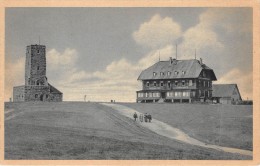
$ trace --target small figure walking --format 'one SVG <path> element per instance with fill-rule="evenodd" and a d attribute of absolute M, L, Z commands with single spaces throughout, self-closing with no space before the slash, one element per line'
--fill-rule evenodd
<path fill-rule="evenodd" d="M 139 117 L 140 122 L 143 122 L 143 114 L 140 114 Z"/>
<path fill-rule="evenodd" d="M 147 113 L 145 113 L 144 118 L 144 119 L 146 123 L 148 118 L 147 115 L 148 117 Z"/>
<path fill-rule="evenodd" d="M 149 114 L 148 116 L 147 114 L 149 122 L 151 122 L 152 118 L 153 117 Z"/>
<path fill-rule="evenodd" d="M 136 113 L 136 111 L 133 116 L 135 121 L 136 121 L 136 120 L 138 117 Z"/>

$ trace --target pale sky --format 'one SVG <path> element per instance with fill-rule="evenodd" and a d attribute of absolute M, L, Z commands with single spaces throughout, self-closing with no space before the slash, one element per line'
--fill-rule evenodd
<path fill-rule="evenodd" d="M 88 101 L 109 101 L 113 99 L 117 101 L 134 102 L 136 98 L 136 91 L 141 90 L 141 82 L 136 80 L 142 70 L 157 62 L 159 58 L 159 51 L 161 60 L 168 60 L 170 56 L 175 57 L 175 44 L 178 43 L 178 59 L 194 59 L 195 48 L 197 53 L 197 58 L 202 58 L 204 63 L 213 69 L 218 80 L 213 83 L 237 83 L 243 99 L 252 99 L 252 58 L 252 8 L 174 8 L 10 8 L 6 8 L 5 37 L 6 58 L 5 89 L 5 98 L 7 102 L 12 95 L 12 86 L 24 85 L 24 65 L 26 45 L 39 44 L 40 35 L 40 43 L 47 46 L 47 81 L 63 92 L 64 101 L 83 101 L 85 94 Z"/>

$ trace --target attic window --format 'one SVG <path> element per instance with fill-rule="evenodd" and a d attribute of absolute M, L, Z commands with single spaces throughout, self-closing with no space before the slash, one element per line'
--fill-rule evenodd
<path fill-rule="evenodd" d="M 164 76 L 164 72 L 160 72 L 160 75 L 163 76 Z"/>
<path fill-rule="evenodd" d="M 168 76 L 172 74 L 171 73 L 169 70 L 167 73 Z"/>
<path fill-rule="evenodd" d="M 153 76 L 156 76 L 156 72 L 153 72 Z"/>
<path fill-rule="evenodd" d="M 178 71 L 175 71 L 174 74 L 177 75 L 178 75 Z"/>
<path fill-rule="evenodd" d="M 186 72 L 187 71 L 182 71 L 182 75 L 184 75 Z"/>

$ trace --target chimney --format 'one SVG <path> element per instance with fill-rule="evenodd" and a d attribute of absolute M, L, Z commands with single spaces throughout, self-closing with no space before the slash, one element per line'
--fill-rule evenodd
<path fill-rule="evenodd" d="M 202 58 L 200 58 L 200 63 L 202 66 L 203 63 Z"/>
<path fill-rule="evenodd" d="M 173 61 L 172 58 L 171 56 L 169 62 L 170 60 L 170 63 L 171 65 Z"/>

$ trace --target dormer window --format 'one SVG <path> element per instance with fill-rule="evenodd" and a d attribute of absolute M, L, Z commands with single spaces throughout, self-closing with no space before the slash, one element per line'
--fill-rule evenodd
<path fill-rule="evenodd" d="M 185 75 L 186 73 L 186 71 L 182 71 L 182 75 Z"/>
<path fill-rule="evenodd" d="M 153 76 L 156 76 L 156 72 L 153 72 Z"/>
<path fill-rule="evenodd" d="M 168 70 L 167 75 L 170 76 L 171 74 L 170 70 L 169 72 Z"/>
<path fill-rule="evenodd" d="M 163 76 L 164 76 L 164 72 L 160 72 L 160 75 Z"/>
<path fill-rule="evenodd" d="M 174 74 L 177 75 L 178 75 L 178 71 L 175 71 Z"/>

